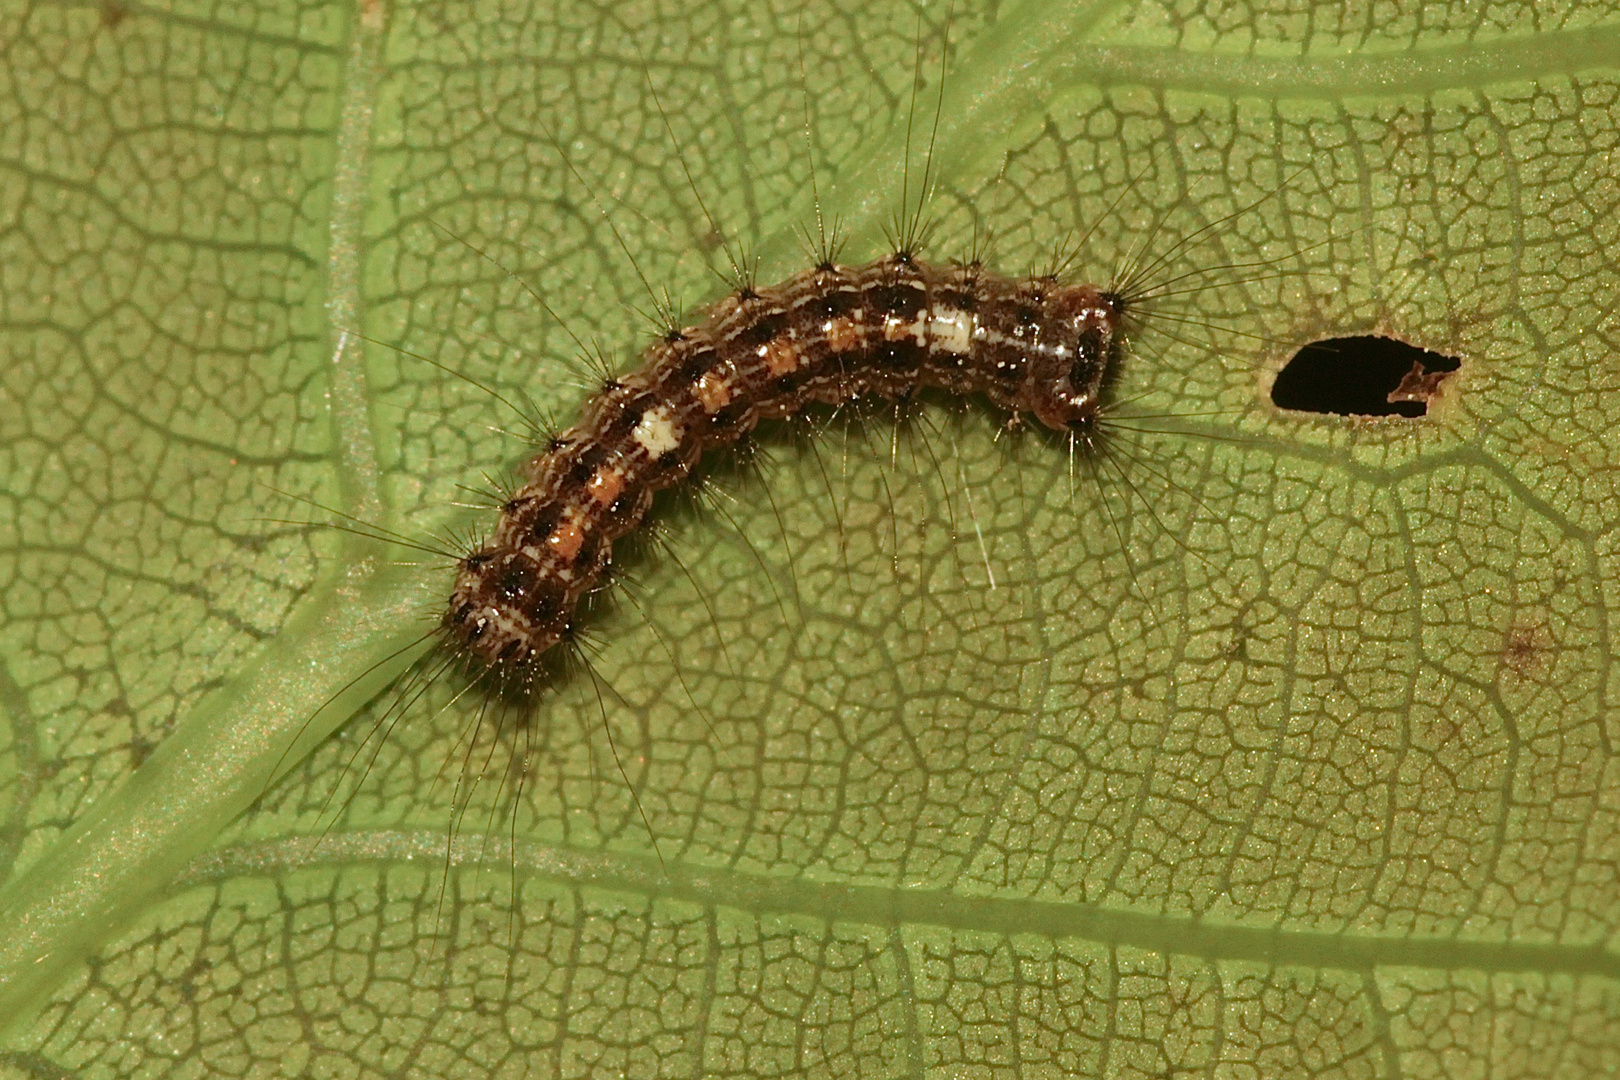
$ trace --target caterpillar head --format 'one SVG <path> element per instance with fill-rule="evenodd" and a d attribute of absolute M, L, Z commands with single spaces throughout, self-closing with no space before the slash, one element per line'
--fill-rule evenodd
<path fill-rule="evenodd" d="M 1026 377 L 1021 403 L 1048 427 L 1063 433 L 1091 427 L 1101 411 L 1103 390 L 1120 350 L 1124 298 L 1093 285 L 1058 286 L 1042 297 L 1037 321 L 1028 343 Z"/>

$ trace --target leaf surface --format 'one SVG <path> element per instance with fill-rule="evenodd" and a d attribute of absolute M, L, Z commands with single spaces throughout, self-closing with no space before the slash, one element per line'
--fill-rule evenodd
<path fill-rule="evenodd" d="M 943 12 L 897 6 L 428 5 L 161 11 L 110 1 L 2 16 L 0 443 L 0 799 L 0 1002 L 7 1068 L 31 1075 L 315 1074 L 464 1076 L 554 1074 L 1595 1075 L 1620 1068 L 1620 792 L 1607 613 L 1615 594 L 1616 27 L 1612 11 L 1503 5 L 1418 11 L 1022 3 L 956 10 L 942 84 Z M 852 262 L 875 255 L 902 196 L 919 192 L 929 144 L 934 257 L 950 258 L 990 233 L 994 266 L 1017 274 L 1070 250 L 1083 277 L 1141 264 L 1170 292 L 1124 362 L 1108 453 L 1092 457 L 942 398 L 765 433 L 754 468 L 720 469 L 708 500 L 665 506 L 663 543 L 623 554 L 628 579 L 590 618 L 589 664 L 562 675 L 534 717 L 495 716 L 451 677 L 385 689 L 435 615 L 449 577 L 431 554 L 322 526 L 337 517 L 424 540 L 488 525 L 472 494 L 525 457 L 522 412 L 571 416 L 591 379 L 581 347 L 633 365 L 661 304 L 696 312 L 723 293 L 727 243 L 742 242 L 767 282 L 805 265 L 801 229 L 837 215 Z M 1266 390 L 1298 343 L 1350 333 L 1388 333 L 1463 360 L 1420 420 L 1356 420 L 1279 412 Z"/>

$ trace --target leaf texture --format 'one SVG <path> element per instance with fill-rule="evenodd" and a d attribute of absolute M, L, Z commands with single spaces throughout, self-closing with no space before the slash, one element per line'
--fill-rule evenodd
<path fill-rule="evenodd" d="M 16 1076 L 849 1076 L 1589 1077 L 1620 1071 L 1620 785 L 1608 608 L 1616 605 L 1616 314 L 1620 23 L 1604 6 L 957 5 L 459 4 L 154 8 L 107 0 L 0 12 L 0 402 L 0 927 L 0 1064 Z M 992 265 L 1017 274 L 1071 253 L 1082 277 L 1141 265 L 1168 293 L 1123 364 L 1107 454 L 1075 454 L 968 401 L 867 408 L 763 433 L 751 465 L 720 464 L 706 498 L 663 506 L 661 541 L 624 554 L 625 581 L 590 615 L 591 643 L 531 716 L 490 708 L 453 677 L 392 684 L 448 587 L 442 559 L 325 524 L 360 521 L 430 545 L 488 526 L 476 496 L 526 456 L 525 416 L 569 417 L 594 378 L 582 350 L 630 367 L 666 307 L 695 314 L 723 293 L 729 248 L 770 281 L 802 268 L 819 207 L 862 261 L 927 182 L 933 258 L 959 257 L 989 236 Z M 1269 403 L 1269 381 L 1300 343 L 1350 333 L 1386 333 L 1462 359 L 1421 420 L 1287 414 Z"/>

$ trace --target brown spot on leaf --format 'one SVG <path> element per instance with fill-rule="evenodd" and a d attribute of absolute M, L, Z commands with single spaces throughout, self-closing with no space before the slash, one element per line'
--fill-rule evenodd
<path fill-rule="evenodd" d="M 1551 639 L 1543 623 L 1530 624 L 1516 624 L 1510 628 L 1504 638 L 1500 658 L 1500 669 L 1518 681 L 1540 682 L 1548 675 L 1553 656 Z"/>
<path fill-rule="evenodd" d="M 1448 745 L 1460 734 L 1461 726 L 1454 720 L 1443 716 L 1434 720 L 1429 724 L 1430 744 L 1433 748 L 1439 748 Z"/>

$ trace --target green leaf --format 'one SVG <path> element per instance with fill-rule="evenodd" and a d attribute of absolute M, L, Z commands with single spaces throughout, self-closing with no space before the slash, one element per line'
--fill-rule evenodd
<path fill-rule="evenodd" d="M 21 1074 L 521 1074 L 1598 1075 L 1620 1069 L 1620 788 L 1608 610 L 1616 595 L 1616 64 L 1620 27 L 1596 8 L 1562 15 L 1520 6 L 1394 9 L 997 5 L 957 9 L 934 135 L 945 12 L 892 5 L 488 6 L 156 10 L 108 0 L 0 13 L 0 313 L 7 361 L 0 368 L 0 798 L 0 1014 L 6 1067 Z M 521 421 L 486 388 L 566 417 L 584 395 L 576 338 L 633 365 L 663 289 L 694 312 L 722 293 L 723 240 L 746 241 L 766 282 L 800 269 L 817 190 L 857 261 L 872 255 L 931 146 L 936 258 L 994 234 L 994 265 L 1017 274 L 1072 238 L 1086 275 L 1165 255 L 1156 279 L 1193 285 L 1140 334 L 1120 376 L 1121 428 L 1100 459 L 1000 425 L 982 406 L 925 399 L 900 423 L 882 410 L 766 437 L 759 469 L 720 477 L 708 505 L 667 507 L 665 545 L 631 557 L 618 604 L 592 613 L 593 646 L 525 724 L 445 678 L 386 691 L 447 589 L 433 556 L 323 526 L 341 514 L 417 539 L 487 524 L 464 489 L 523 460 Z M 1352 332 L 1385 332 L 1463 359 L 1422 420 L 1348 420 L 1279 412 L 1266 391 L 1297 343 Z"/>

